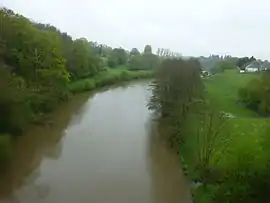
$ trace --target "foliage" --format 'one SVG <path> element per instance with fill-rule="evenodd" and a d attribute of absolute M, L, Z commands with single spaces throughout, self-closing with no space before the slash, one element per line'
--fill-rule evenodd
<path fill-rule="evenodd" d="M 266 115 L 270 113 L 270 91 L 270 77 L 269 73 L 266 72 L 266 73 L 262 75 L 260 79 L 255 79 L 249 82 L 246 86 L 239 89 L 239 97 L 241 101 L 242 102 L 249 108 L 255 110 L 260 114 L 262 115 Z"/>
<path fill-rule="evenodd" d="M 237 89 L 251 83 L 249 82 L 254 80 L 260 83 L 258 75 L 240 74 L 235 71 L 225 71 L 225 72 L 210 79 L 205 81 L 208 92 L 207 96 L 211 109 L 220 110 L 236 113 L 236 118 L 222 118 L 217 117 L 213 120 L 215 125 L 207 125 L 210 119 L 203 119 L 199 116 L 194 116 L 192 122 L 187 139 L 181 149 L 182 154 L 186 160 L 188 167 L 189 177 L 195 181 L 200 181 L 201 185 L 193 189 L 194 197 L 196 202 L 217 202 L 222 203 L 233 202 L 269 202 L 269 197 L 268 192 L 270 184 L 269 179 L 269 165 L 270 161 L 269 144 L 269 119 L 257 117 L 255 112 L 248 110 L 244 110 L 240 103 L 236 103 L 237 99 Z M 212 137 L 211 132 L 204 134 L 198 139 L 197 129 L 202 130 L 201 125 L 196 124 L 201 120 L 203 121 L 203 126 L 212 126 L 214 131 L 220 129 L 215 144 L 208 147 L 204 147 L 207 140 Z M 202 159 L 195 159 L 200 155 L 201 157 L 214 146 L 215 151 L 210 158 L 210 168 L 210 172 L 206 173 L 195 165 L 200 163 Z M 219 128 L 221 123 L 224 128 Z M 255 84 L 251 87 L 256 89 Z M 207 112 L 211 112 L 205 108 Z"/>
<path fill-rule="evenodd" d="M 256 112 L 246 109 L 241 103 L 237 102 L 238 96 L 238 89 L 247 85 L 253 91 L 249 98 L 256 98 L 260 97 L 267 100 L 260 88 L 262 84 L 268 85 L 269 79 L 267 75 L 263 75 L 261 79 L 257 75 L 245 74 L 240 74 L 235 70 L 225 70 L 224 72 L 205 80 L 205 86 L 207 91 L 203 91 L 198 78 L 190 78 L 191 75 L 180 71 L 183 70 L 192 72 L 192 69 L 180 68 L 188 65 L 183 62 L 174 62 L 165 60 L 156 74 L 153 84 L 153 95 L 149 104 L 149 108 L 154 110 L 160 121 L 168 128 L 170 136 L 168 138 L 179 152 L 180 158 L 184 172 L 196 184 L 193 188 L 193 195 L 195 202 L 220 203 L 269 202 L 269 197 L 268 192 L 270 187 L 269 174 L 270 155 L 269 150 L 270 137 L 269 136 L 269 119 L 257 117 Z M 188 91 L 193 83 L 195 91 Z M 228 113 L 233 113 L 237 117 L 228 117 Z"/>
<path fill-rule="evenodd" d="M 89 91 L 95 89 L 95 88 L 113 84 L 117 83 L 121 81 L 127 81 L 133 79 L 148 78 L 152 77 L 152 72 L 148 71 L 136 71 L 136 72 L 123 69 L 114 69 L 104 72 L 103 72 L 97 75 L 93 78 L 90 78 L 77 81 L 70 84 L 69 87 L 70 91 L 74 93 L 77 93 L 85 91 Z"/>
<path fill-rule="evenodd" d="M 9 135 L 7 134 L 0 134 L 0 164 L 6 161 L 7 161 L 11 154 L 10 142 L 11 140 Z"/>
<path fill-rule="evenodd" d="M 131 57 L 129 63 L 129 69 L 134 70 L 152 70 L 159 66 L 159 59 L 156 55 L 152 54 L 143 54 L 141 55 L 136 55 Z"/>
<path fill-rule="evenodd" d="M 5 92 L 1 95 L 0 102 L 1 106 L 7 119 L 1 120 L 1 129 L 2 133 L 15 132 L 23 130 L 33 114 L 38 114 L 49 109 L 60 101 L 66 98 L 67 94 L 67 85 L 69 81 L 69 74 L 65 67 L 65 60 L 62 55 L 61 50 L 61 41 L 57 33 L 47 30 L 40 30 L 32 23 L 27 19 L 22 16 L 15 14 L 11 11 L 3 8 L 0 12 L 2 30 L 0 36 L 2 50 L 0 60 L 1 68 L 1 92 Z M 7 92 L 8 88 L 12 90 Z"/>
<path fill-rule="evenodd" d="M 166 59 L 171 58 L 181 58 L 182 56 L 180 53 L 171 51 L 169 49 L 159 48 L 158 47 L 156 54 L 158 56 L 162 58 L 168 58 Z"/>
<path fill-rule="evenodd" d="M 135 56 L 140 55 L 140 53 L 138 49 L 136 48 L 132 48 L 130 52 L 130 56 Z"/>
<path fill-rule="evenodd" d="M 152 89 L 153 95 L 150 100 L 148 105 L 149 109 L 153 110 L 161 121 L 167 125 L 170 130 L 170 138 L 172 144 L 176 145 L 180 144 L 183 135 L 182 132 L 184 128 L 186 120 L 193 107 L 196 102 L 201 99 L 203 89 L 200 76 L 201 68 L 199 62 L 195 60 L 189 60 L 185 61 L 180 59 L 168 59 L 162 62 L 160 69 L 159 67 L 155 75 L 155 79 L 151 85 Z"/>
<path fill-rule="evenodd" d="M 224 154 L 228 149 L 228 146 L 231 141 L 231 137 L 229 132 L 227 131 L 228 127 L 228 122 L 226 117 L 224 113 L 221 113 L 204 103 L 200 108 L 201 110 L 196 113 L 198 114 L 191 114 L 188 121 L 185 127 L 186 129 L 185 134 L 188 135 L 184 138 L 182 143 L 179 147 L 180 153 L 183 159 L 185 160 L 188 167 L 188 174 L 190 178 L 194 181 L 200 182 L 204 184 L 211 183 L 215 183 L 218 179 L 220 174 L 219 173 L 214 166 L 219 163 L 222 158 Z"/>
<path fill-rule="evenodd" d="M 30 119 L 31 113 L 29 107 L 29 103 L 27 103 L 27 91 L 25 85 L 25 81 L 20 77 L 16 77 L 12 76 L 10 72 L 7 68 L 2 66 L 0 69 L 0 108 L 1 112 L 0 123 L 0 133 L 4 133 L 11 132 L 15 134 L 20 133 L 24 128 L 26 122 Z"/>
<path fill-rule="evenodd" d="M 112 56 L 111 55 L 108 59 L 107 63 L 108 67 L 112 68 L 116 68 L 114 67 L 118 66 L 118 62 L 117 58 L 116 58 Z"/>
<path fill-rule="evenodd" d="M 151 45 L 146 45 L 144 49 L 144 54 L 152 54 L 152 49 Z"/>
<path fill-rule="evenodd" d="M 126 63 L 127 61 L 127 54 L 125 50 L 121 48 L 116 48 L 112 50 L 110 58 L 111 57 L 115 59 L 113 60 L 116 60 L 116 65 L 122 65 Z"/>
<path fill-rule="evenodd" d="M 26 129 L 29 124 L 34 121 L 40 120 L 44 114 L 52 110 L 61 102 L 68 99 L 72 93 L 89 90 L 118 81 L 128 80 L 134 78 L 149 77 L 150 73 L 142 72 L 131 72 L 127 70 L 121 70 L 117 74 L 106 69 L 107 64 L 111 67 L 127 67 L 128 54 L 124 49 L 120 48 L 113 49 L 108 46 L 89 41 L 84 38 L 73 39 L 66 33 L 62 32 L 52 25 L 33 22 L 21 15 L 15 13 L 11 10 L 4 8 L 0 8 L 1 29 L 0 36 L 0 109 L 1 113 L 0 120 L 0 134 L 19 134 Z M 136 48 L 132 51 L 136 54 Z"/>
<path fill-rule="evenodd" d="M 222 72 L 226 70 L 235 69 L 236 69 L 236 59 L 232 58 L 228 58 L 230 59 L 223 60 L 218 62 L 214 67 L 214 71 L 217 70 L 219 71 L 217 72 Z"/>
<path fill-rule="evenodd" d="M 212 74 L 216 74 L 224 72 L 224 70 L 219 64 L 218 62 L 215 66 L 214 64 L 214 67 L 210 70 Z"/>
<path fill-rule="evenodd" d="M 245 67 L 247 65 L 253 61 L 256 60 L 253 56 L 249 58 L 250 57 L 247 57 L 239 58 L 236 65 L 241 69 L 243 70 Z"/>

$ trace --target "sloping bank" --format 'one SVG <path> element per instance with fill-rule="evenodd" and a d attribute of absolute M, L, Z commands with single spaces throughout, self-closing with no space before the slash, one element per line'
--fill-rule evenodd
<path fill-rule="evenodd" d="M 153 76 L 153 72 L 148 70 L 131 71 L 126 69 L 122 69 L 118 68 L 120 69 L 109 69 L 106 71 L 104 71 L 95 76 L 91 78 L 82 79 L 74 82 L 69 85 L 69 90 L 74 93 L 79 93 L 81 92 L 93 90 L 97 88 L 115 84 L 126 81 L 137 79 L 149 78 Z"/>
<path fill-rule="evenodd" d="M 115 84 L 123 82 L 137 79 L 150 78 L 153 76 L 153 72 L 148 70 L 132 71 L 125 69 L 121 68 L 117 68 L 115 69 L 109 69 L 102 72 L 97 75 L 90 78 L 81 79 L 74 82 L 70 83 L 68 87 L 70 92 L 74 94 L 81 93 L 87 91 L 93 90 L 97 88 Z M 13 137 L 8 134 L 2 134 L 4 135 L 0 135 L 0 162 L 6 161 L 9 158 L 11 150 L 10 148 L 11 144 L 10 143 L 12 138 Z M 46 123 L 44 121 L 47 116 L 46 114 L 42 114 L 33 121 L 32 122 L 42 124 Z"/>

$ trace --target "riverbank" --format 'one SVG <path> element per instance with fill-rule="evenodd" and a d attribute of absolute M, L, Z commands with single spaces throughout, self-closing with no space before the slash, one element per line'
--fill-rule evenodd
<path fill-rule="evenodd" d="M 95 76 L 91 78 L 82 79 L 71 83 L 69 86 L 69 90 L 73 93 L 79 93 L 81 92 L 93 90 L 97 88 L 104 87 L 104 86 L 116 84 L 121 82 L 133 80 L 138 79 L 149 78 L 153 76 L 153 71 L 143 70 L 135 71 L 131 71 L 127 69 L 119 68 L 115 68 L 117 69 L 109 69 L 103 72 L 102 72 Z"/>
<path fill-rule="evenodd" d="M 85 92 L 98 89 L 99 88 L 120 83 L 122 82 L 146 78 L 151 78 L 154 72 L 150 71 L 143 71 L 145 70 L 137 71 L 132 71 L 128 70 L 125 68 L 116 68 L 114 69 L 108 69 L 104 71 L 93 77 L 89 78 L 81 79 L 74 82 L 71 82 L 68 86 L 69 91 L 73 94 L 76 94 Z M 9 138 L 13 135 L 6 134 L 2 134 L 4 135 L 0 135 L 0 162 L 6 161 L 8 158 L 10 154 L 10 142 L 11 138 Z M 33 122 L 40 125 L 46 125 L 47 123 L 46 118 L 47 120 L 47 116 L 50 112 L 36 116 Z M 53 111 L 58 106 L 62 104 L 60 103 L 53 108 Z M 50 121 L 49 120 L 49 125 L 51 125 Z"/>
<path fill-rule="evenodd" d="M 233 202 L 231 203 L 252 202 L 265 202 L 268 188 L 270 184 L 269 179 L 268 166 L 270 165 L 269 140 L 270 118 L 256 117 L 257 113 L 247 108 L 238 102 L 238 90 L 250 81 L 259 76 L 255 74 L 240 74 L 235 71 L 227 71 L 204 81 L 207 92 L 205 97 L 208 102 L 204 107 L 203 116 L 193 116 L 190 120 L 190 125 L 186 133 L 190 136 L 185 136 L 185 143 L 179 147 L 186 166 L 187 173 L 191 181 L 200 182 L 193 189 L 194 202 L 198 203 Z M 233 118 L 229 118 L 222 113 L 223 111 L 237 116 Z"/>

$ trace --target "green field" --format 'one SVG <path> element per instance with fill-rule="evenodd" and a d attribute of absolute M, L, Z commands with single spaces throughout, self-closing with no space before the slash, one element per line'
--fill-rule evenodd
<path fill-rule="evenodd" d="M 212 125 L 212 130 L 218 129 L 218 125 L 219 119 L 217 118 L 210 124 L 209 120 L 204 120 L 203 124 L 197 125 L 196 121 L 191 122 L 193 126 L 189 132 L 192 136 L 188 137 L 186 147 L 188 154 L 185 158 L 188 164 L 192 166 L 192 160 L 194 164 L 199 156 L 204 153 L 210 148 L 214 149 L 210 159 L 210 168 L 219 175 L 222 174 L 234 173 L 241 177 L 237 182 L 234 180 L 229 183 L 224 182 L 220 185 L 213 184 L 208 184 L 208 186 L 196 190 L 195 195 L 195 202 L 212 202 L 206 197 L 217 192 L 217 188 L 228 187 L 228 184 L 234 185 L 236 190 L 240 190 L 235 194 L 241 194 L 240 188 L 244 189 L 246 182 L 241 184 L 241 181 L 247 181 L 249 177 L 256 177 L 251 174 L 263 174 L 267 169 L 266 165 L 269 161 L 269 151 L 265 144 L 269 144 L 270 119 L 265 117 L 261 117 L 255 112 L 247 108 L 238 101 L 238 92 L 239 88 L 243 87 L 253 79 L 261 76 L 258 74 L 241 74 L 233 70 L 218 74 L 204 80 L 204 82 L 207 92 L 206 97 L 210 102 L 210 108 L 219 111 L 223 111 L 235 115 L 235 118 L 226 118 L 226 123 L 219 134 L 218 140 L 214 140 L 210 135 L 213 131 L 207 131 L 208 127 Z M 196 137 L 195 133 L 198 128 L 206 128 L 200 133 L 201 138 Z M 190 178 L 196 180 L 199 176 L 197 170 Z M 220 150 L 225 143 L 227 148 L 222 152 Z M 261 180 L 255 178 L 259 183 Z M 241 185 L 237 187 L 238 181 Z M 196 149 L 191 152 L 191 148 Z M 213 146 L 208 144 L 212 142 Z M 226 137 L 226 141 L 222 140 Z"/>
<path fill-rule="evenodd" d="M 257 137 L 261 134 L 265 132 L 265 127 L 270 125 L 268 118 L 263 118 L 258 116 L 256 112 L 246 108 L 245 106 L 238 102 L 238 92 L 239 88 L 244 87 L 249 82 L 253 79 L 260 77 L 258 74 L 241 74 L 235 71 L 226 71 L 226 72 L 205 80 L 205 85 L 208 91 L 207 95 L 211 102 L 211 104 L 221 111 L 231 113 L 237 117 L 235 118 L 229 119 L 229 123 L 231 124 L 233 137 L 243 135 L 247 138 L 251 136 L 255 136 Z"/>
<path fill-rule="evenodd" d="M 216 75 L 205 80 L 205 85 L 208 92 L 208 96 L 213 105 L 217 105 L 217 108 L 228 113 L 230 113 L 241 116 L 248 115 L 255 115 L 256 113 L 247 109 L 242 105 L 237 102 L 238 100 L 238 92 L 239 88 L 243 87 L 254 78 L 258 78 L 260 76 L 257 74 L 241 74 L 234 70 L 228 70 L 221 74 Z"/>

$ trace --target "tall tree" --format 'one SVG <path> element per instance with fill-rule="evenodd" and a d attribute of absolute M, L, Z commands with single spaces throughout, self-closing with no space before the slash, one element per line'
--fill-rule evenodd
<path fill-rule="evenodd" d="M 146 45 L 144 49 L 144 54 L 152 54 L 152 49 L 151 45 Z"/>
<path fill-rule="evenodd" d="M 127 61 L 127 54 L 125 50 L 121 48 L 114 48 L 111 54 L 112 58 L 113 57 L 117 60 L 117 64 L 122 65 L 126 63 Z"/>
<path fill-rule="evenodd" d="M 130 56 L 135 56 L 140 54 L 139 50 L 136 48 L 132 48 L 130 52 Z"/>

